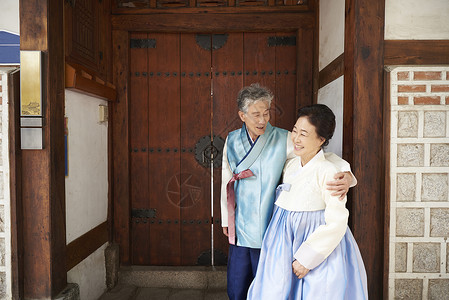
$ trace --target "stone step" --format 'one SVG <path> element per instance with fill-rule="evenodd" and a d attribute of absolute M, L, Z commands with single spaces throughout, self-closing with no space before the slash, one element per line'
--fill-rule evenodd
<path fill-rule="evenodd" d="M 183 267 L 161 266 L 130 266 L 128 267 L 121 267 L 119 273 L 119 283 L 125 285 L 131 285 L 139 287 L 160 288 L 189 289 L 226 289 L 226 266 L 211 267 L 201 266 Z"/>

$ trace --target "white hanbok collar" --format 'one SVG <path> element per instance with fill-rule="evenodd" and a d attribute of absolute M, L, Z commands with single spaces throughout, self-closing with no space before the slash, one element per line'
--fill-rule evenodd
<path fill-rule="evenodd" d="M 302 166 L 301 159 L 301 157 L 298 157 L 299 165 L 298 163 L 298 168 L 293 175 L 294 177 L 298 176 L 301 172 L 309 168 L 314 165 L 315 162 L 320 160 L 325 159 L 324 152 L 322 148 L 305 166 Z"/>

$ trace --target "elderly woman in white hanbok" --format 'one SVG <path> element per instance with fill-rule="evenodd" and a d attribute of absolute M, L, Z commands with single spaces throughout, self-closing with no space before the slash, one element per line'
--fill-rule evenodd
<path fill-rule="evenodd" d="M 274 213 L 264 237 L 257 272 L 248 292 L 248 299 L 260 300 L 303 299 L 311 300 L 340 299 L 356 300 L 368 298 L 366 273 L 359 249 L 347 224 L 349 213 L 345 207 L 346 199 L 340 201 L 337 196 L 332 196 L 325 183 L 330 180 L 337 171 L 335 166 L 325 158 L 322 147 L 327 145 L 335 130 L 335 117 L 331 110 L 325 105 L 316 104 L 300 109 L 298 119 L 293 129 L 291 137 L 296 157 L 286 162 L 283 173 L 283 183 L 278 187 Z"/>

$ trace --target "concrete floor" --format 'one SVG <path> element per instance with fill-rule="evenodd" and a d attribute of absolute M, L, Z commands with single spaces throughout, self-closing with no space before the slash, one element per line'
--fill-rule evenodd
<path fill-rule="evenodd" d="M 102 295 L 98 300 L 144 300 L 148 299 L 155 300 L 229 300 L 225 289 L 199 289 L 185 288 L 181 289 L 175 288 L 165 288 L 135 287 L 137 286 L 119 284 L 112 290 Z"/>

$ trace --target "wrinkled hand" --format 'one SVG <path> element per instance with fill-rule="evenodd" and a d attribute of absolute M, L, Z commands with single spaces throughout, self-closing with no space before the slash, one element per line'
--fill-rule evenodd
<path fill-rule="evenodd" d="M 228 231 L 228 227 L 223 227 L 223 234 L 228 237 L 229 236 Z"/>
<path fill-rule="evenodd" d="M 300 279 L 304 278 L 310 270 L 306 268 L 302 265 L 296 260 L 292 263 L 293 273 Z"/>
<path fill-rule="evenodd" d="M 352 175 L 348 172 L 339 172 L 334 175 L 334 181 L 330 181 L 326 183 L 327 185 L 327 190 L 335 191 L 330 195 L 335 196 L 339 196 L 339 200 L 343 200 L 347 193 L 349 189 L 349 187 L 352 181 Z"/>

